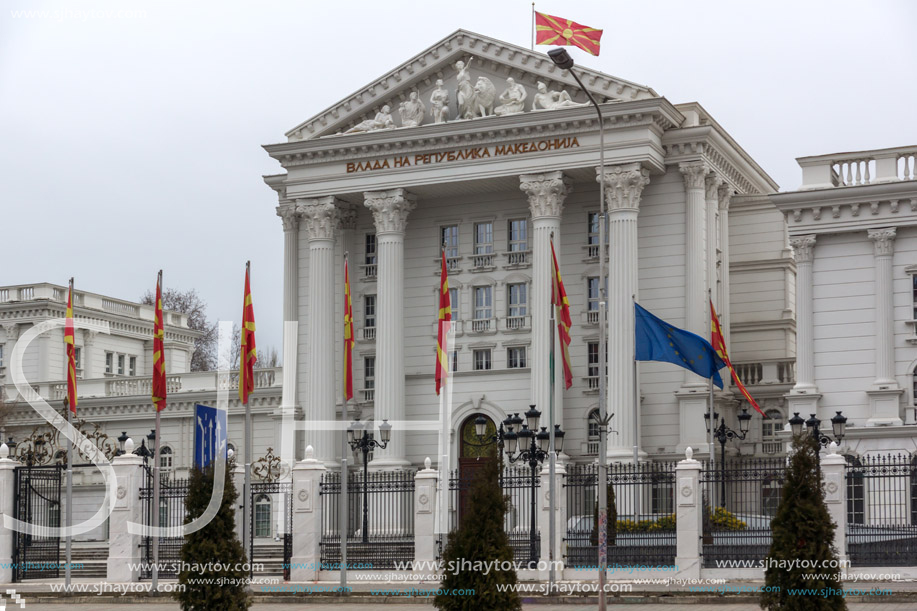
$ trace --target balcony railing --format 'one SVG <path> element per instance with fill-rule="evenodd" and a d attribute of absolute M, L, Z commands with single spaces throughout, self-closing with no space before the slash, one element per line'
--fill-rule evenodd
<path fill-rule="evenodd" d="M 530 330 L 531 324 L 531 317 L 527 315 L 520 316 L 508 316 L 505 320 L 505 327 L 506 331 L 523 331 Z"/>
<path fill-rule="evenodd" d="M 363 399 L 363 402 L 374 402 L 374 391 L 373 387 L 368 389 L 362 389 L 361 391 Z"/>
<path fill-rule="evenodd" d="M 144 396 L 149 397 L 152 391 L 152 376 L 128 376 L 126 377 L 81 379 L 78 388 L 79 399 L 88 398 Z M 238 386 L 238 372 L 226 372 L 208 371 L 177 374 L 167 376 L 167 393 L 173 394 L 222 390 L 236 390 Z M 66 396 L 66 383 L 57 381 L 39 383 L 32 386 L 33 393 L 22 397 L 25 401 L 40 396 L 48 401 L 61 400 Z M 280 387 L 282 383 L 282 368 L 265 368 L 254 370 L 255 389 Z M 19 396 L 15 386 L 9 383 L 6 387 L 6 396 L 11 397 Z"/>
<path fill-rule="evenodd" d="M 599 386 L 599 376 L 587 376 L 583 378 L 585 380 L 586 384 L 588 390 L 598 390 Z"/>
<path fill-rule="evenodd" d="M 491 318 L 487 318 L 485 319 L 475 319 L 471 321 L 471 333 L 484 333 L 495 332 L 495 319 Z"/>
<path fill-rule="evenodd" d="M 594 456 L 598 455 L 599 447 L 599 440 L 590 440 L 582 443 L 582 454 L 585 456 Z"/>
<path fill-rule="evenodd" d="M 917 180 L 917 146 L 903 147 L 833 154 L 801 158 L 797 160 L 803 171 L 803 189 L 817 189 L 875 184 L 891 182 Z"/>
<path fill-rule="evenodd" d="M 362 327 L 362 340 L 375 340 L 376 336 L 376 327 Z"/>
<path fill-rule="evenodd" d="M 785 444 L 783 442 L 775 441 L 764 441 L 762 444 L 762 452 L 765 454 L 778 454 L 783 452 L 785 448 Z"/>
<path fill-rule="evenodd" d="M 781 385 L 795 384 L 795 360 L 777 360 L 746 363 L 733 363 L 739 378 L 746 386 L 765 385 Z"/>
<path fill-rule="evenodd" d="M 472 255 L 472 259 L 473 271 L 490 270 L 494 268 L 494 263 L 496 255 L 493 253 L 488 253 L 484 254 L 478 254 Z"/>
<path fill-rule="evenodd" d="M 504 253 L 507 262 L 505 267 L 525 267 L 530 265 L 530 260 L 531 250 L 526 250 L 524 251 L 509 251 Z"/>
<path fill-rule="evenodd" d="M 460 263 L 462 256 L 456 256 L 452 257 L 446 256 L 446 263 L 447 271 L 451 274 L 461 272 Z M 439 276 L 441 269 L 441 258 L 437 257 L 433 260 L 435 264 L 435 274 Z"/>
<path fill-rule="evenodd" d="M 377 264 L 365 264 L 360 266 L 362 273 L 362 279 L 368 281 L 375 281 L 377 277 Z"/>
<path fill-rule="evenodd" d="M 586 323 L 588 324 L 595 325 L 599 323 L 599 309 L 593 310 L 587 310 L 586 315 Z"/>

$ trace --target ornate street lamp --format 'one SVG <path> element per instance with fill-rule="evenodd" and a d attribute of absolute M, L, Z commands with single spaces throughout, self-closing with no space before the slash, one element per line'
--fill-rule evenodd
<path fill-rule="evenodd" d="M 846 433 L 846 426 L 847 418 L 843 416 L 841 411 L 836 411 L 836 415 L 831 418 L 833 439 L 823 433 L 820 429 L 821 420 L 817 418 L 815 414 L 810 414 L 810 419 L 804 420 L 797 411 L 789 421 L 794 436 L 802 434 L 802 428 L 804 424 L 808 432 L 821 446 L 826 447 L 833 441 L 836 441 L 839 446 Z"/>
<path fill-rule="evenodd" d="M 368 543 L 368 455 L 373 448 L 385 449 L 390 441 L 392 425 L 384 418 L 379 427 L 380 440 L 369 437 L 369 428 L 358 421 L 353 422 L 347 429 L 348 442 L 357 458 L 362 451 L 363 461 L 363 514 L 362 537 L 363 543 Z"/>
<path fill-rule="evenodd" d="M 129 437 L 126 433 L 127 432 L 123 432 L 117 439 L 119 446 L 118 450 L 116 454 L 119 456 L 125 454 L 125 444 Z"/>
<path fill-rule="evenodd" d="M 740 430 L 738 433 L 726 426 L 724 418 L 720 418 L 720 424 L 716 427 L 716 421 L 719 416 L 715 411 L 713 415 L 714 425 L 713 436 L 721 444 L 720 461 L 720 506 L 725 508 L 725 446 L 728 440 L 736 440 L 740 441 L 745 440 L 749 425 L 752 416 L 748 413 L 747 408 L 743 408 L 742 413 L 737 416 Z M 710 433 L 710 417 L 709 412 L 704 414 L 705 423 L 708 434 Z"/>

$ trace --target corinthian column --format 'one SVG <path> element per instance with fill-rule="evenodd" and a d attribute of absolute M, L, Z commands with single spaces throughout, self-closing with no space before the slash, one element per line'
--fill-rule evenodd
<path fill-rule="evenodd" d="M 299 276 L 298 253 L 298 234 L 300 213 L 293 203 L 286 203 L 277 207 L 277 214 L 283 222 L 284 238 L 283 332 L 283 381 L 281 406 L 278 414 L 274 416 L 275 430 L 274 440 L 280 440 L 280 457 L 296 460 L 295 429 L 291 426 L 284 426 L 284 416 L 288 420 L 294 419 L 297 401 L 298 311 L 298 280 Z"/>
<path fill-rule="evenodd" d="M 789 413 L 798 412 L 804 416 L 817 413 L 819 394 L 815 383 L 814 360 L 814 328 L 813 271 L 814 250 L 816 239 L 816 235 L 804 235 L 790 238 L 790 244 L 793 249 L 797 266 L 796 285 L 796 315 L 797 325 L 796 348 L 796 382 L 787 399 Z"/>
<path fill-rule="evenodd" d="M 874 291 L 875 301 L 876 330 L 875 377 L 872 388 L 867 393 L 870 398 L 871 410 L 867 425 L 901 425 L 899 398 L 903 390 L 899 388 L 894 371 L 895 356 L 894 343 L 894 315 L 892 298 L 893 288 L 893 280 L 892 265 L 896 227 L 870 230 L 866 233 L 874 245 L 875 285 Z"/>
<path fill-rule="evenodd" d="M 309 423 L 305 432 L 305 444 L 314 446 L 315 458 L 329 465 L 335 464 L 335 437 L 334 433 L 335 399 L 334 361 L 329 356 L 333 349 L 335 339 L 334 296 L 334 233 L 336 218 L 335 197 L 330 196 L 322 198 L 298 200 L 297 209 L 300 213 L 307 233 L 309 248 L 309 371 L 308 402 L 304 419 Z"/>
<path fill-rule="evenodd" d="M 552 334 L 550 318 L 552 260 L 550 245 L 551 235 L 554 235 L 555 249 L 560 251 L 560 221 L 565 199 L 571 188 L 571 183 L 560 171 L 539 174 L 520 175 L 520 188 L 528 197 L 533 226 L 533 266 L 532 293 L 530 299 L 532 319 L 531 400 L 543 414 L 542 423 L 549 422 L 550 394 L 550 366 L 547 358 Z M 563 368 L 558 365 L 555 369 L 555 423 L 563 424 L 562 384 Z"/>
<path fill-rule="evenodd" d="M 378 259 L 377 278 L 377 328 L 375 361 L 376 365 L 374 415 L 377 422 L 386 419 L 393 425 L 390 442 L 385 450 L 375 450 L 373 463 L 376 468 L 400 468 L 410 464 L 406 458 L 405 413 L 404 347 L 404 239 L 408 215 L 416 206 L 413 196 L 401 188 L 385 191 L 364 193 L 365 205 L 373 214 L 376 233 Z"/>
<path fill-rule="evenodd" d="M 614 428 L 616 432 L 609 435 L 606 456 L 614 461 L 632 459 L 634 446 L 639 446 L 639 431 L 634 435 L 635 423 L 639 427 L 639 410 L 635 380 L 635 332 L 634 299 L 638 290 L 638 221 L 639 205 L 643 189 L 649 183 L 649 172 L 636 163 L 597 169 L 597 180 L 604 181 L 606 202 L 609 216 L 610 261 L 608 287 L 608 374 L 607 412 L 614 415 Z"/>
<path fill-rule="evenodd" d="M 684 176 L 686 201 L 685 220 L 685 328 L 690 331 L 703 337 L 709 337 L 709 328 L 706 324 L 708 317 L 706 313 L 707 292 L 706 245 L 707 238 L 706 205 L 706 177 L 710 170 L 706 163 L 701 162 L 680 163 L 679 168 Z M 707 386 L 697 375 L 685 369 L 685 387 Z"/>
<path fill-rule="evenodd" d="M 718 191 L 719 222 L 720 266 L 719 274 L 720 282 L 718 289 L 717 306 L 720 319 L 728 352 L 731 346 L 730 317 L 730 289 L 729 280 L 730 276 L 729 269 L 730 262 L 728 210 L 733 192 L 732 186 L 722 184 Z M 725 383 L 729 376 L 723 376 Z"/>
<path fill-rule="evenodd" d="M 703 301 L 706 306 L 708 294 L 712 298 L 719 312 L 721 308 L 717 286 L 717 250 L 718 246 L 717 219 L 719 212 L 719 188 L 722 183 L 722 179 L 714 174 L 706 176 L 705 185 L 705 200 L 706 244 L 705 248 L 706 270 L 706 288 Z M 709 339 L 709 308 L 705 306 L 704 315 L 706 333 L 701 336 Z"/>

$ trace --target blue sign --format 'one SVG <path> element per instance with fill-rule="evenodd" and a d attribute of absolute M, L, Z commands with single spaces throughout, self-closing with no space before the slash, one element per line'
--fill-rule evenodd
<path fill-rule="evenodd" d="M 227 447 L 227 411 L 199 404 L 195 405 L 195 427 L 194 460 L 195 467 L 202 469 L 210 464 L 220 451 L 225 458 Z"/>

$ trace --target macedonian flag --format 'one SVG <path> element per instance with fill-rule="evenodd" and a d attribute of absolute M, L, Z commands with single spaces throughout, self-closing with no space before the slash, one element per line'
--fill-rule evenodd
<path fill-rule="evenodd" d="M 67 398 L 70 411 L 75 415 L 77 404 L 77 383 L 75 361 L 75 333 L 73 319 L 72 297 L 73 289 L 73 279 L 71 278 L 69 286 L 68 298 L 66 312 L 66 318 L 64 339 L 66 347 L 67 363 Z"/>
<path fill-rule="evenodd" d="M 164 331 L 162 297 L 162 271 L 160 270 L 158 275 L 155 302 L 153 346 L 152 400 L 158 412 L 166 408 L 166 374 L 164 360 Z"/>
<path fill-rule="evenodd" d="M 556 310 L 556 315 L 565 382 L 565 388 L 569 389 L 572 385 L 572 372 L 569 351 L 569 346 L 571 342 L 570 329 L 572 325 L 569 302 L 563 285 L 552 238 L 551 247 L 553 264 L 552 285 L 552 303 Z"/>
<path fill-rule="evenodd" d="M 437 349 L 435 371 L 435 384 L 436 394 L 439 395 L 444 382 L 448 376 L 448 357 L 447 334 L 452 319 L 451 302 L 448 281 L 448 276 L 445 252 L 444 249 L 441 254 L 441 283 L 439 301 L 438 320 Z"/>
<path fill-rule="evenodd" d="M 354 342 L 353 316 L 351 290 L 350 286 L 349 277 L 348 261 L 345 257 L 344 266 L 344 390 L 344 402 L 353 398 L 353 385 L 352 354 Z"/>
<path fill-rule="evenodd" d="M 241 338 L 239 372 L 239 397 L 242 404 L 247 404 L 249 395 L 254 389 L 254 364 L 257 360 L 255 340 L 255 322 L 250 284 L 250 263 L 246 262 L 246 267 Z"/>
<path fill-rule="evenodd" d="M 723 333 L 715 309 L 711 299 L 710 303 L 711 315 L 711 344 L 714 349 L 728 368 L 731 374 L 732 378 L 740 392 L 752 407 L 766 418 L 767 417 L 753 398 L 739 378 L 728 356 Z"/>
<path fill-rule="evenodd" d="M 599 56 L 600 48 L 600 39 L 604 30 L 584 26 L 571 20 L 536 12 L 536 44 L 554 45 L 559 46 L 573 45 L 595 56 Z"/>

